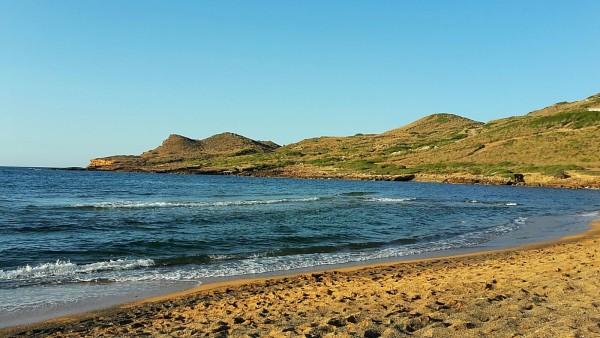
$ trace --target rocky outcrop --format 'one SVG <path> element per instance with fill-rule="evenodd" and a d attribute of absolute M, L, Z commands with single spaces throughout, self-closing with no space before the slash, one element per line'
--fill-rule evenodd
<path fill-rule="evenodd" d="M 138 156 L 117 155 L 109 157 L 92 159 L 90 163 L 86 169 L 91 170 L 99 170 L 114 171 L 118 170 L 125 171 L 138 171 L 146 165 L 146 161 Z"/>
<path fill-rule="evenodd" d="M 108 158 L 97 158 L 99 159 L 94 159 L 90 160 L 89 168 L 100 168 L 102 167 L 111 166 L 115 164 L 115 160 Z"/>

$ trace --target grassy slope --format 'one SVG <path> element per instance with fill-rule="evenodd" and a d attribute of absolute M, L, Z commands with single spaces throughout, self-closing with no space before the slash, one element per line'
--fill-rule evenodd
<path fill-rule="evenodd" d="M 527 183 L 549 185 L 600 186 L 600 112 L 587 109 L 600 107 L 600 94 L 584 100 L 570 103 L 561 103 L 521 116 L 491 121 L 485 124 L 450 114 L 437 114 L 426 117 L 406 126 L 376 135 L 358 135 L 347 137 L 323 137 L 308 139 L 276 149 L 267 149 L 230 147 L 228 152 L 192 151 L 183 156 L 172 154 L 159 156 L 160 147 L 143 155 L 149 162 L 143 167 L 147 170 L 190 168 L 201 171 L 216 172 L 224 171 L 243 174 L 302 177 L 369 178 L 391 178 L 395 175 L 416 175 L 417 179 L 441 181 L 505 183 L 514 179 L 514 173 L 523 174 Z M 158 156 L 148 155 L 154 151 Z"/>

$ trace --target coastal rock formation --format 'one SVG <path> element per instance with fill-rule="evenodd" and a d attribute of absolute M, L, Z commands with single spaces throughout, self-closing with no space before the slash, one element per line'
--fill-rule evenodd
<path fill-rule="evenodd" d="M 199 141 L 178 135 L 171 135 L 157 148 L 136 156 L 115 156 L 92 160 L 88 169 L 105 170 L 247 175 L 256 176 L 279 176 L 283 177 L 430 181 L 456 183 L 495 184 L 600 188 L 600 112 L 594 109 L 600 105 L 600 93 L 579 101 L 558 103 L 522 116 L 514 116 L 482 123 L 453 114 L 433 114 L 402 127 L 379 134 L 358 134 L 346 137 L 321 137 L 307 139 L 281 147 L 271 141 L 257 141 L 232 133 L 221 133 Z"/>
<path fill-rule="evenodd" d="M 103 170 L 126 171 L 134 166 L 140 168 L 147 164 L 142 158 L 138 156 L 124 155 L 118 155 L 105 158 L 98 158 L 90 160 L 90 165 L 89 163 L 88 169 L 93 170 Z"/>
<path fill-rule="evenodd" d="M 108 158 L 100 158 L 98 159 L 94 159 L 90 160 L 89 168 L 90 167 L 97 168 L 102 167 L 111 166 L 115 164 L 115 160 Z"/>

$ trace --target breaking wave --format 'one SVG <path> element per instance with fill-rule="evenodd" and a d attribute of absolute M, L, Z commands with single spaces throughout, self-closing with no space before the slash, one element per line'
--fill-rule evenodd
<path fill-rule="evenodd" d="M 590 217 L 594 218 L 595 217 L 599 217 L 600 215 L 600 211 L 590 211 L 592 212 L 587 212 L 579 215 L 582 217 Z"/>
<path fill-rule="evenodd" d="M 310 202 L 317 201 L 321 198 L 318 197 L 312 197 L 308 198 L 286 198 L 280 199 L 258 200 L 221 201 L 209 202 L 174 202 L 160 201 L 148 202 L 126 201 L 121 201 L 103 202 L 84 204 L 76 204 L 68 207 L 73 208 L 87 208 L 100 209 L 107 208 L 111 209 L 128 208 L 152 208 L 193 207 L 216 207 L 239 206 L 245 206 L 269 204 L 288 203 Z"/>
<path fill-rule="evenodd" d="M 482 201 L 467 199 L 463 202 L 470 204 L 485 204 L 499 206 L 518 206 L 519 204 L 515 202 L 501 202 L 503 201 L 497 202 L 492 202 Z"/>
<path fill-rule="evenodd" d="M 429 252 L 457 248 L 465 248 L 485 242 L 502 234 L 510 232 L 526 224 L 527 218 L 519 217 L 508 223 L 456 236 L 430 241 L 411 241 L 400 246 L 381 243 L 365 250 L 326 250 L 322 252 L 309 252 L 315 249 L 295 250 L 283 253 L 263 252 L 247 255 L 209 255 L 209 260 L 198 264 L 190 264 L 190 262 L 179 262 L 172 265 L 161 261 L 157 263 L 151 259 L 119 259 L 78 265 L 67 260 L 40 264 L 33 266 L 29 265 L 6 271 L 0 269 L 0 282 L 18 286 L 88 282 L 174 281 L 199 281 L 208 277 L 221 277 L 290 270 L 318 266 L 356 262 L 412 255 Z"/>
<path fill-rule="evenodd" d="M 415 201 L 418 199 L 414 198 L 365 198 L 365 200 L 370 201 L 382 202 L 393 203 L 406 202 L 411 201 Z"/>
<path fill-rule="evenodd" d="M 155 264 L 152 259 L 141 259 L 135 260 L 121 259 L 98 262 L 88 264 L 78 265 L 69 261 L 57 260 L 56 262 L 42 263 L 34 266 L 28 265 L 11 270 L 0 270 L 0 280 L 31 279 L 36 279 L 52 277 L 59 277 L 83 275 L 101 272 L 130 270 L 154 266 Z"/>

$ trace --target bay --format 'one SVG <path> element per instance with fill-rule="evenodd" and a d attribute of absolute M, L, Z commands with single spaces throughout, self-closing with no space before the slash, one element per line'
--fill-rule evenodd
<path fill-rule="evenodd" d="M 595 190 L 575 190 L 497 186 L 478 186 L 407 182 L 307 180 L 219 176 L 179 175 L 53 170 L 41 168 L 0 167 L 0 314 L 0 322 L 6 325 L 25 311 L 49 312 L 57 306 L 67 307 L 84 302 L 90 297 L 127 300 L 126 295 L 141 289 L 159 293 L 208 282 L 215 278 L 234 278 L 263 273 L 275 274 L 319 267 L 445 254 L 463 250 L 477 250 L 517 245 L 559 237 L 585 230 L 589 221 L 598 217 L 600 209 L 600 192 Z"/>

